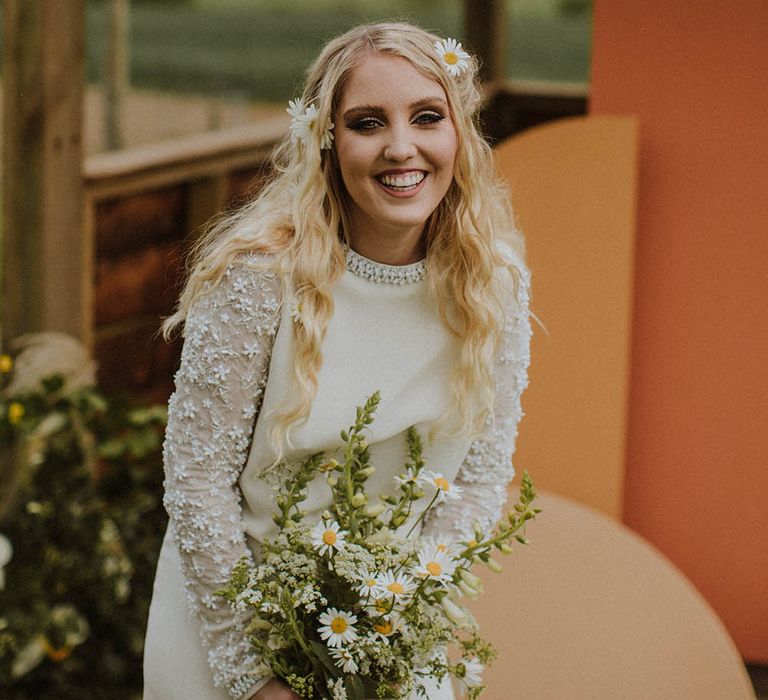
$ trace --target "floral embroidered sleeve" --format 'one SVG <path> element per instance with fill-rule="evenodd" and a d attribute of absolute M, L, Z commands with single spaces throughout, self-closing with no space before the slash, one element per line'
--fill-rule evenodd
<path fill-rule="evenodd" d="M 520 284 L 517 303 L 511 304 L 504 322 L 502 337 L 493 367 L 496 395 L 494 409 L 494 419 L 485 434 L 473 441 L 454 482 L 463 490 L 461 500 L 448 500 L 436 507 L 429 515 L 423 530 L 423 534 L 438 533 L 464 539 L 471 536 L 476 524 L 485 532 L 492 528 L 500 518 L 502 509 L 507 499 L 507 488 L 515 473 L 512 461 L 519 421 L 522 417 L 521 396 L 528 383 L 531 330 L 529 316 L 530 274 L 525 270 Z"/>
<path fill-rule="evenodd" d="M 225 685 L 233 699 L 248 697 L 263 683 L 264 671 L 250 650 L 243 622 L 215 592 L 223 587 L 234 564 L 250 553 L 245 540 L 237 482 L 247 458 L 255 419 L 261 402 L 273 341 L 279 319 L 280 297 L 279 277 L 273 272 L 247 263 L 256 261 L 255 256 L 241 258 L 230 266 L 219 284 L 196 300 L 186 319 L 181 364 L 175 378 L 177 387 L 169 402 L 168 424 L 164 446 L 165 484 L 164 502 L 185 573 L 189 606 L 200 622 L 215 685 Z"/>

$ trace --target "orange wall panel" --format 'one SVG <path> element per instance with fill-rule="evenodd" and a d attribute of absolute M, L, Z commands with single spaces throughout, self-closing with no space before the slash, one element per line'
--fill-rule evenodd
<path fill-rule="evenodd" d="M 629 117 L 578 117 L 554 121 L 525 131 L 497 146 L 494 155 L 499 173 L 508 186 L 518 223 L 526 237 L 528 260 L 532 273 L 532 309 L 546 330 L 534 322 L 530 384 L 522 399 L 525 413 L 514 461 L 519 471 L 528 469 L 537 486 L 569 497 L 616 518 L 621 518 L 627 414 L 637 163 L 637 122 Z"/>
<path fill-rule="evenodd" d="M 768 4 L 763 0 L 729 2 L 677 0 L 596 0 L 594 13 L 591 108 L 593 114 L 634 114 L 640 120 L 640 167 L 624 517 L 626 523 L 654 543 L 684 571 L 719 613 L 746 659 L 768 663 L 768 39 Z"/>

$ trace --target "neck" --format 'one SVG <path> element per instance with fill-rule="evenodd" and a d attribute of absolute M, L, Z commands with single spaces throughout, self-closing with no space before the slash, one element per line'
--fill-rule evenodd
<path fill-rule="evenodd" d="M 351 230 L 349 238 L 350 247 L 356 252 L 370 260 L 390 265 L 408 265 L 424 259 L 426 252 L 426 247 L 423 234 L 423 226 L 406 231 L 382 231 L 370 229 L 364 234 Z"/>

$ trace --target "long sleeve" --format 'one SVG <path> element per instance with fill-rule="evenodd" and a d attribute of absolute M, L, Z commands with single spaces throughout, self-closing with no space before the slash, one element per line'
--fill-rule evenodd
<path fill-rule="evenodd" d="M 264 671 L 250 649 L 243 620 L 233 613 L 226 602 L 214 595 L 227 581 L 230 570 L 243 556 L 250 556 L 243 528 L 238 479 L 246 462 L 256 416 L 260 406 L 273 343 L 279 320 L 280 284 L 276 273 L 250 264 L 258 258 L 245 256 L 231 265 L 218 285 L 205 293 L 194 303 L 186 319 L 181 364 L 175 378 L 176 389 L 169 402 L 168 424 L 164 446 L 165 484 L 164 503 L 181 557 L 189 607 L 200 622 L 215 685 L 225 685 L 233 699 L 245 698 L 259 687 Z"/>
<path fill-rule="evenodd" d="M 485 532 L 493 527 L 500 518 L 502 509 L 507 499 L 507 488 L 515 473 L 512 462 L 519 422 L 522 417 L 521 396 L 528 383 L 531 330 L 529 317 L 530 273 L 524 269 L 516 301 L 512 292 L 502 330 L 502 337 L 494 362 L 493 371 L 495 387 L 494 415 L 485 433 L 473 441 L 454 482 L 462 489 L 462 499 L 442 503 L 430 514 L 425 524 L 424 534 L 437 533 L 464 538 L 470 537 L 476 524 Z"/>

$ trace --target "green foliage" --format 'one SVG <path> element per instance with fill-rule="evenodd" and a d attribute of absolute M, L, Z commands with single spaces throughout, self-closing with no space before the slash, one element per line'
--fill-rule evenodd
<path fill-rule="evenodd" d="M 478 596 L 482 588 L 480 579 L 469 570 L 478 562 L 497 572 L 501 567 L 490 555 L 496 551 L 510 554 L 512 541 L 527 545 L 524 526 L 541 511 L 531 507 L 537 492 L 527 472 L 523 475 L 519 499 L 508 516 L 489 532 L 476 531 L 468 541 L 442 541 L 409 537 L 430 511 L 454 488 L 441 474 L 425 470 L 422 441 L 415 427 L 407 430 L 407 460 L 396 480 L 399 495 L 382 494 L 381 503 L 370 507 L 365 485 L 374 471 L 366 435 L 380 401 L 378 391 L 357 409 L 354 424 L 340 432 L 343 447 L 334 452 L 341 462 L 322 453 L 312 454 L 298 464 L 282 462 L 262 475 L 272 480 L 278 512 L 273 516 L 279 533 L 261 540 L 257 565 L 244 558 L 235 568 L 226 588 L 218 593 L 240 612 L 251 612 L 250 641 L 262 665 L 259 672 L 283 678 L 300 697 L 346 697 L 350 700 L 406 697 L 419 689 L 421 676 L 413 670 L 428 667 L 427 673 L 439 679 L 450 673 L 466 686 L 470 698 L 477 698 L 482 690 L 478 674 L 496 656 L 493 647 L 478 634 L 477 624 L 469 612 L 456 602 L 461 595 Z M 324 473 L 332 500 L 312 529 L 302 504 L 308 499 L 309 485 Z M 437 651 L 455 644 L 463 657 L 454 664 Z M 459 487 L 451 498 L 461 497 Z M 337 629 L 330 623 L 342 621 Z M 333 654 L 346 653 L 341 660 Z M 350 627 L 350 637 L 342 637 Z"/>
<path fill-rule="evenodd" d="M 403 19 L 413 21 L 442 35 L 462 37 L 461 3 L 436 0 L 407 1 L 379 0 L 259 0 L 201 0 L 179 4 L 156 2 L 131 4 L 131 82 L 137 87 L 282 102 L 296 94 L 306 67 L 328 39 L 359 23 L 382 20 Z M 534 14 L 516 11 L 516 3 L 509 2 L 508 74 L 515 79 L 588 81 L 591 17 L 589 12 Z M 106 3 L 88 3 L 88 71 L 90 80 L 99 80 L 103 70 L 106 41 Z"/>
<path fill-rule="evenodd" d="M 5 567 L 5 587 L 0 592 L 0 696 L 8 700 L 80 698 L 126 700 L 140 695 L 143 639 L 156 561 L 166 520 L 161 503 L 161 442 L 166 412 L 161 408 L 136 408 L 123 399 L 105 397 L 91 387 L 64 394 L 62 376 L 46 377 L 37 390 L 10 397 L 0 393 L 0 452 L 3 491 L 0 500 L 0 533 L 11 541 L 14 555 Z"/>

